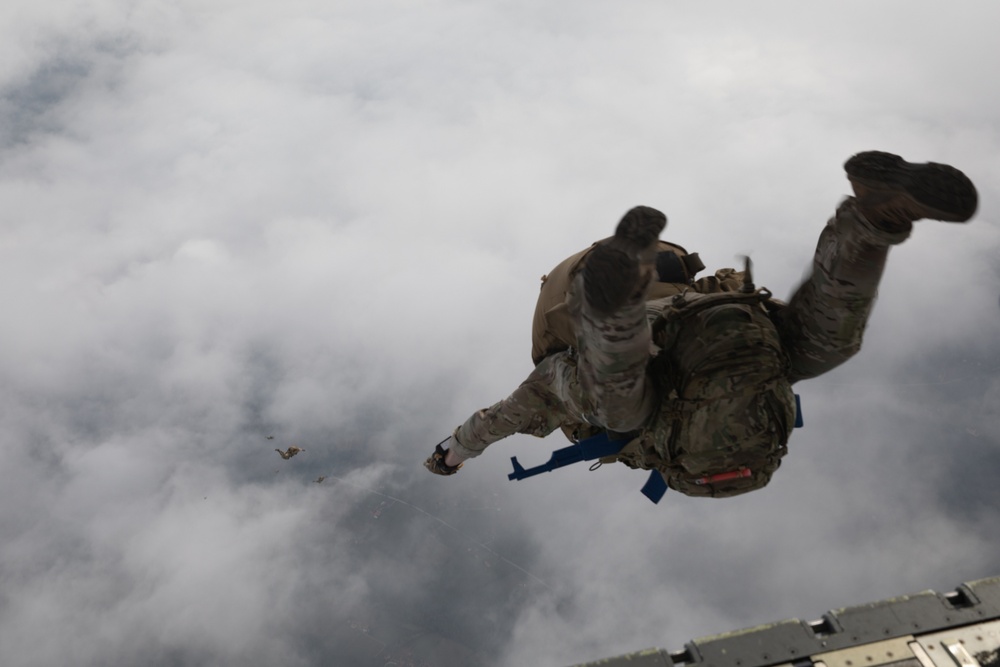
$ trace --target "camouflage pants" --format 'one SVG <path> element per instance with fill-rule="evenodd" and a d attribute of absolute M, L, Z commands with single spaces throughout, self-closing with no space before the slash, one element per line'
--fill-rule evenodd
<path fill-rule="evenodd" d="M 864 331 L 874 304 L 890 246 L 906 241 L 911 231 L 888 232 L 875 227 L 857 212 L 854 199 L 847 197 L 821 233 L 814 257 L 811 275 L 794 293 L 788 305 L 778 316 L 777 323 L 783 347 L 791 362 L 790 380 L 794 382 L 820 375 L 841 364 L 860 350 Z"/>
<path fill-rule="evenodd" d="M 563 425 L 588 423 L 609 430 L 625 432 L 641 428 L 658 407 L 660 399 L 647 369 L 651 354 L 650 322 L 660 313 L 655 302 L 646 303 L 644 287 L 618 311 L 607 317 L 596 314 L 583 299 L 582 272 L 575 277 L 568 298 L 576 332 L 577 348 L 548 355 L 509 397 L 475 413 L 456 429 L 448 445 L 465 458 L 477 457 L 489 445 L 516 432 L 544 437 Z M 791 363 L 791 381 L 813 377 L 834 368 L 858 351 L 890 246 L 904 241 L 909 233 L 890 233 L 878 229 L 858 214 L 850 197 L 840 206 L 821 234 L 809 277 L 778 316 L 778 330 Z M 640 288 L 649 285 L 656 275 L 652 266 L 642 266 Z M 699 280 L 692 288 L 718 284 L 717 277 Z M 733 276 L 723 270 L 715 275 Z"/>

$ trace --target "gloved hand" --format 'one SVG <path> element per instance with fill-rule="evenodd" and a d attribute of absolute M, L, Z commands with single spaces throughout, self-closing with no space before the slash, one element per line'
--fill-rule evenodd
<path fill-rule="evenodd" d="M 431 472 L 438 475 L 447 476 L 455 474 L 462 467 L 462 463 L 452 466 L 446 465 L 445 458 L 450 450 L 444 449 L 439 442 L 435 448 L 435 452 L 424 462 L 424 466 Z"/>

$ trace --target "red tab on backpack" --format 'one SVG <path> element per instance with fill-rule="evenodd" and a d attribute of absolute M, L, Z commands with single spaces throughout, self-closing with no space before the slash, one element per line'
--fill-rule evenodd
<path fill-rule="evenodd" d="M 741 467 L 738 470 L 710 475 L 696 479 L 694 483 L 698 485 L 704 485 L 744 478 L 748 478 L 752 476 L 752 471 L 746 467 Z"/>

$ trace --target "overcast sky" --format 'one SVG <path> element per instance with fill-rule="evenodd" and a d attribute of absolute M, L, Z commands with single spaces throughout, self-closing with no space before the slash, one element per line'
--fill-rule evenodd
<path fill-rule="evenodd" d="M 15 0 L 0 6 L 0 412 L 0 657 L 4 665 L 359 665 L 482 666 L 567 665 L 654 646 L 678 651 L 691 638 L 793 617 L 816 619 L 829 609 L 1000 574 L 1000 224 L 1000 92 L 989 69 L 1000 60 L 1000 6 L 993 2 L 715 3 L 573 0 L 228 1 Z M 829 375 L 799 384 L 806 423 L 768 489 L 732 500 L 691 499 L 670 491 L 656 507 L 638 493 L 646 474 L 618 466 L 569 468 L 521 482 L 507 482 L 511 454 L 527 465 L 543 462 L 565 439 L 511 437 L 449 479 L 430 476 L 420 463 L 468 414 L 507 395 L 531 371 L 529 329 L 539 278 L 564 257 L 611 232 L 622 213 L 638 203 L 662 209 L 671 220 L 663 237 L 699 252 L 712 271 L 752 255 L 758 283 L 787 298 L 803 277 L 822 226 L 849 189 L 841 164 L 867 148 L 954 164 L 971 176 L 980 191 L 980 213 L 968 226 L 921 222 L 908 242 L 893 252 L 862 354 Z M 273 451 L 293 444 L 306 450 L 286 462 Z"/>

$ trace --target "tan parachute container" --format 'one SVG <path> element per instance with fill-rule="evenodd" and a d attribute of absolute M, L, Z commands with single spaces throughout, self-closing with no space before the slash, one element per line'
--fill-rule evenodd
<path fill-rule="evenodd" d="M 532 361 L 536 365 L 549 354 L 565 350 L 576 345 L 572 322 L 566 301 L 568 292 L 576 274 L 582 266 L 582 261 L 596 244 L 567 258 L 542 278 L 541 288 L 533 319 L 532 334 Z M 678 260 L 672 268 L 674 276 L 680 279 L 675 282 L 656 282 L 652 285 L 648 301 L 677 294 L 690 287 L 696 273 L 705 268 L 696 253 L 688 253 L 683 247 L 660 240 L 659 251 L 672 253 Z"/>

